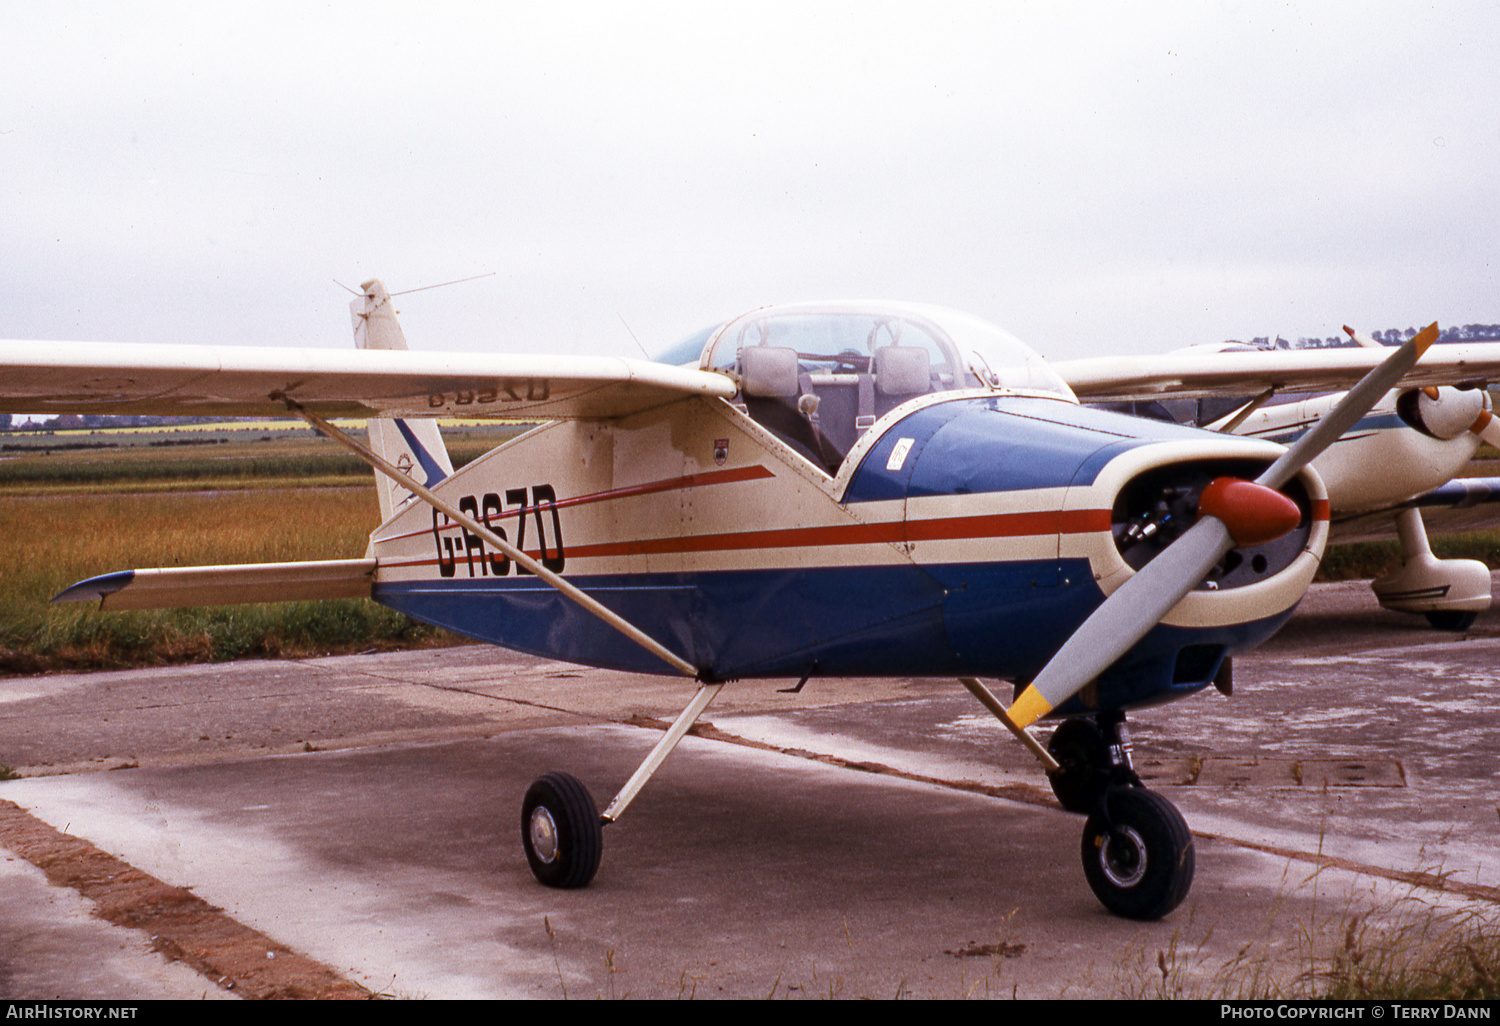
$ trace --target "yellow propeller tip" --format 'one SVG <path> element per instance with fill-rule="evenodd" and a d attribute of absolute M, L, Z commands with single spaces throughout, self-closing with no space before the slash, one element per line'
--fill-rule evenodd
<path fill-rule="evenodd" d="M 1424 354 L 1427 350 L 1436 340 L 1441 332 L 1436 321 L 1417 334 L 1416 338 L 1417 343 L 1416 348 L 1419 357 Z"/>
<path fill-rule="evenodd" d="M 1034 687 L 1027 687 L 1009 708 L 1006 715 L 1018 728 L 1025 728 L 1051 711 L 1052 707 Z"/>

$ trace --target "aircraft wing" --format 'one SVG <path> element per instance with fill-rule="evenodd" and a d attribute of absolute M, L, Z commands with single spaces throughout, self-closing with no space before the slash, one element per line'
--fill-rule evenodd
<path fill-rule="evenodd" d="M 1396 538 L 1395 514 L 1409 507 L 1420 508 L 1428 534 L 1448 534 L 1489 530 L 1500 526 L 1500 477 L 1479 478 L 1457 478 L 1433 490 L 1390 509 L 1337 518 L 1330 524 L 1330 541 L 1335 544 Z"/>
<path fill-rule="evenodd" d="M 0 412 L 245 416 L 285 416 L 288 398 L 322 417 L 467 417 L 530 421 L 626 416 L 692 395 L 731 397 L 736 385 L 724 375 L 641 360 L 606 357 L 509 354 L 72 342 L 0 341 Z"/>
<path fill-rule="evenodd" d="M 1346 390 L 1390 353 L 1390 349 L 1350 348 L 1207 353 L 1181 352 L 1157 355 L 1092 358 L 1048 363 L 1049 367 L 1061 375 L 1083 402 L 1123 401 L 1170 396 L 1254 395 L 1274 387 L 1279 392 L 1329 392 Z M 1434 345 L 1399 385 L 1405 388 L 1500 380 L 1500 342 Z"/>

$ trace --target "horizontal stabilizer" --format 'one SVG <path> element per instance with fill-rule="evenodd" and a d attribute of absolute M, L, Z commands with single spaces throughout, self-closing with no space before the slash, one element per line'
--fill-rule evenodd
<path fill-rule="evenodd" d="M 107 611 L 170 608 L 248 603 L 370 597 L 377 563 L 375 559 L 359 559 L 130 570 L 97 576 L 75 584 L 53 598 L 53 602 L 100 600 L 100 608 Z"/>

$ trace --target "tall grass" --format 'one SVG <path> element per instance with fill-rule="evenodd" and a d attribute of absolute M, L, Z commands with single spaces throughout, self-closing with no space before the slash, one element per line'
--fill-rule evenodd
<path fill-rule="evenodd" d="M 78 580 L 110 571 L 148 567 L 362 557 L 369 532 L 379 521 L 374 487 L 200 492 L 10 496 L 0 500 L 0 671 L 27 672 L 55 668 L 89 668 L 336 651 L 430 643 L 440 634 L 367 600 L 262 604 L 196 609 L 102 613 L 91 603 L 48 604 L 50 597 Z"/>
<path fill-rule="evenodd" d="M 1248 938 L 1235 956 L 1220 962 L 1207 951 L 1212 928 L 1195 944 L 1187 940 L 1188 930 L 1176 930 L 1164 945 L 1131 944 L 1114 964 L 1122 998 L 1276 1000 L 1494 1000 L 1500 997 L 1500 930 L 1490 907 L 1442 905 L 1431 895 L 1413 891 L 1361 909 L 1350 907 L 1320 921 L 1316 915 L 1292 928 L 1270 929 L 1269 920 L 1263 936 Z M 1281 908 L 1281 895 L 1272 909 Z"/>

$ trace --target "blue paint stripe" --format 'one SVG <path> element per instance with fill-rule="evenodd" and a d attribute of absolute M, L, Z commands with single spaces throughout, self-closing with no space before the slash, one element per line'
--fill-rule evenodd
<path fill-rule="evenodd" d="M 393 422 L 415 456 L 427 477 L 424 483 L 430 489 L 447 477 L 434 458 L 417 439 L 414 433 L 403 419 L 395 419 Z"/>
<path fill-rule="evenodd" d="M 1411 506 L 1460 509 L 1500 502 L 1500 477 L 1484 478 L 1458 478 L 1421 496 L 1406 504 Z"/>
<path fill-rule="evenodd" d="M 103 598 L 124 589 L 132 583 L 136 574 L 136 570 L 125 570 L 99 575 L 73 584 L 52 598 L 51 602 L 84 601 Z"/>
<path fill-rule="evenodd" d="M 1414 430 L 1394 413 L 1372 415 L 1362 419 L 1346 431 L 1340 440 L 1345 441 L 1382 431 L 1399 430 Z M 1284 445 L 1290 445 L 1310 431 L 1315 422 L 1311 421 L 1290 429 L 1276 429 L 1276 434 L 1257 433 L 1251 436 Z"/>
<path fill-rule="evenodd" d="M 1043 561 L 922 568 L 909 565 L 786 570 L 577 577 L 572 582 L 688 661 L 722 679 L 819 676 L 974 676 L 1029 680 L 1103 598 L 1083 561 Z M 669 673 L 669 668 L 535 578 L 508 578 L 377 584 L 374 598 L 415 618 L 481 640 L 550 658 L 637 672 Z M 1274 632 L 1285 616 L 1249 624 L 1205 629 L 1157 627 L 1118 666 L 1100 677 L 1097 690 L 1101 707 L 1126 708 L 1155 703 L 1205 686 L 1208 680 L 1173 680 L 1178 653 L 1185 645 L 1221 646 L 1226 653 L 1254 646 Z"/>

